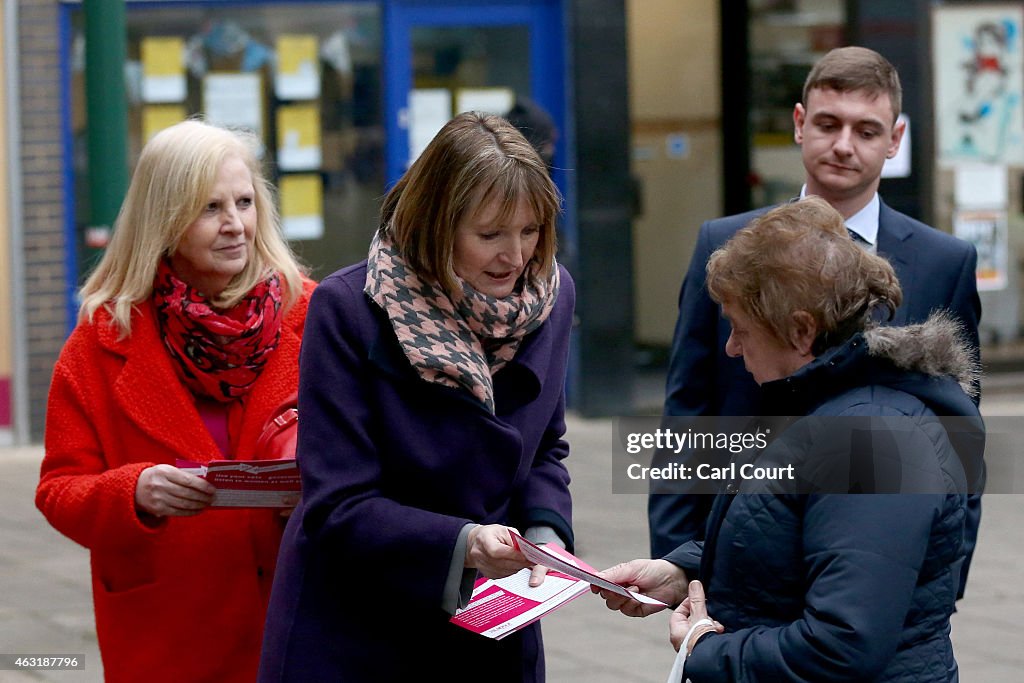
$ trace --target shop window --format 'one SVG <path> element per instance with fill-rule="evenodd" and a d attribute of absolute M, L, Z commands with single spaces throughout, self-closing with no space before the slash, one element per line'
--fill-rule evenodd
<path fill-rule="evenodd" d="M 149 135 L 188 116 L 201 115 L 214 122 L 255 129 L 263 143 L 266 170 L 279 191 L 286 237 L 317 279 L 366 256 L 384 191 L 384 143 L 381 71 L 381 13 L 377 3 L 269 3 L 244 6 L 188 2 L 154 7 L 129 5 L 127 13 L 127 60 L 125 72 L 129 104 L 129 161 L 132 165 Z M 84 19 L 80 10 L 72 16 L 71 73 L 76 222 L 80 254 L 80 279 L 84 279 L 103 241 L 103 235 L 85 234 L 89 219 L 84 70 Z"/>
<path fill-rule="evenodd" d="M 750 26 L 751 96 L 750 126 L 752 133 L 751 159 L 753 187 L 753 206 L 773 205 L 798 195 L 803 182 L 804 172 L 799 149 L 793 141 L 793 107 L 801 99 L 804 80 L 815 62 L 831 49 L 842 46 L 846 17 L 844 0 L 750 0 Z"/>

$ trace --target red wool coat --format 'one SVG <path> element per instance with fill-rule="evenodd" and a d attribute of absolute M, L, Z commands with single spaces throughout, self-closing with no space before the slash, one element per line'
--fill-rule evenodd
<path fill-rule="evenodd" d="M 132 334 L 121 341 L 102 308 L 91 323 L 79 324 L 66 343 L 55 367 L 48 402 L 44 460 L 35 502 L 54 528 L 90 550 L 97 633 L 107 681 L 252 682 L 256 676 L 265 614 L 283 525 L 276 510 L 208 510 L 195 517 L 167 517 L 156 528 L 144 525 L 135 511 L 134 494 L 140 472 L 156 463 L 174 464 L 177 457 L 202 462 L 221 457 L 218 448 L 195 409 L 193 397 L 178 379 L 158 332 L 152 305 L 146 301 L 132 317 Z M 243 402 L 240 433 L 230 435 L 237 458 L 249 457 L 270 413 L 297 387 L 299 346 L 312 282 L 307 282 L 302 296 L 284 319 L 279 346 Z"/>

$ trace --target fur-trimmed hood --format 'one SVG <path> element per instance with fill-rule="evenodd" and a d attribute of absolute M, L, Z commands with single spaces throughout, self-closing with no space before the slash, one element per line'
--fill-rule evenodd
<path fill-rule="evenodd" d="M 957 380 L 964 392 L 973 398 L 977 396 L 981 373 L 979 365 L 973 358 L 961 323 L 945 312 L 934 312 L 924 323 L 899 327 L 880 326 L 868 330 L 863 334 L 871 356 L 888 359 L 898 368 L 931 376 L 950 376 Z"/>
<path fill-rule="evenodd" d="M 898 327 L 874 327 L 854 335 L 844 342 L 827 350 L 789 377 L 766 383 L 761 387 L 762 415 L 805 415 L 848 391 L 873 386 L 886 386 L 913 396 L 938 415 L 977 415 L 976 407 L 971 399 L 977 392 L 979 372 L 958 322 L 946 313 L 935 313 L 923 323 Z"/>

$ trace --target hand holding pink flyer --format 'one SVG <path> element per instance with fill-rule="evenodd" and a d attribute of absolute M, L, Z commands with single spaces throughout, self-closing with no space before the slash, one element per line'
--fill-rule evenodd
<path fill-rule="evenodd" d="M 218 460 L 202 463 L 179 459 L 176 464 L 180 469 L 204 478 L 217 488 L 211 508 L 289 508 L 294 507 L 301 492 L 301 482 L 295 458 L 274 460 Z"/>
<path fill-rule="evenodd" d="M 512 530 L 511 534 L 513 541 L 526 558 L 533 562 L 557 571 L 577 579 L 640 602 L 647 604 L 666 606 L 663 602 L 645 595 L 629 590 L 624 587 L 609 581 L 597 575 L 595 570 L 565 551 L 562 552 L 575 562 L 571 562 L 552 551 L 549 547 L 539 546 L 529 541 Z"/>
<path fill-rule="evenodd" d="M 529 561 L 550 568 L 541 586 L 529 587 L 531 568 L 525 568 L 510 576 L 499 579 L 478 578 L 469 604 L 450 619 L 452 623 L 484 636 L 498 640 L 521 629 L 588 591 L 591 584 L 648 604 L 665 605 L 659 601 L 644 595 L 630 591 L 597 575 L 597 570 L 557 545 L 538 546 L 510 529 L 513 542 Z"/>

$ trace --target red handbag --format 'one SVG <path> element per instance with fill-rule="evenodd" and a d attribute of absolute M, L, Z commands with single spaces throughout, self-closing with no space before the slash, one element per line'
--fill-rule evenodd
<path fill-rule="evenodd" d="M 297 393 L 293 393 L 272 413 L 272 417 L 268 420 L 256 444 L 254 459 L 271 459 L 294 458 L 296 453 L 298 420 L 297 401 Z"/>

